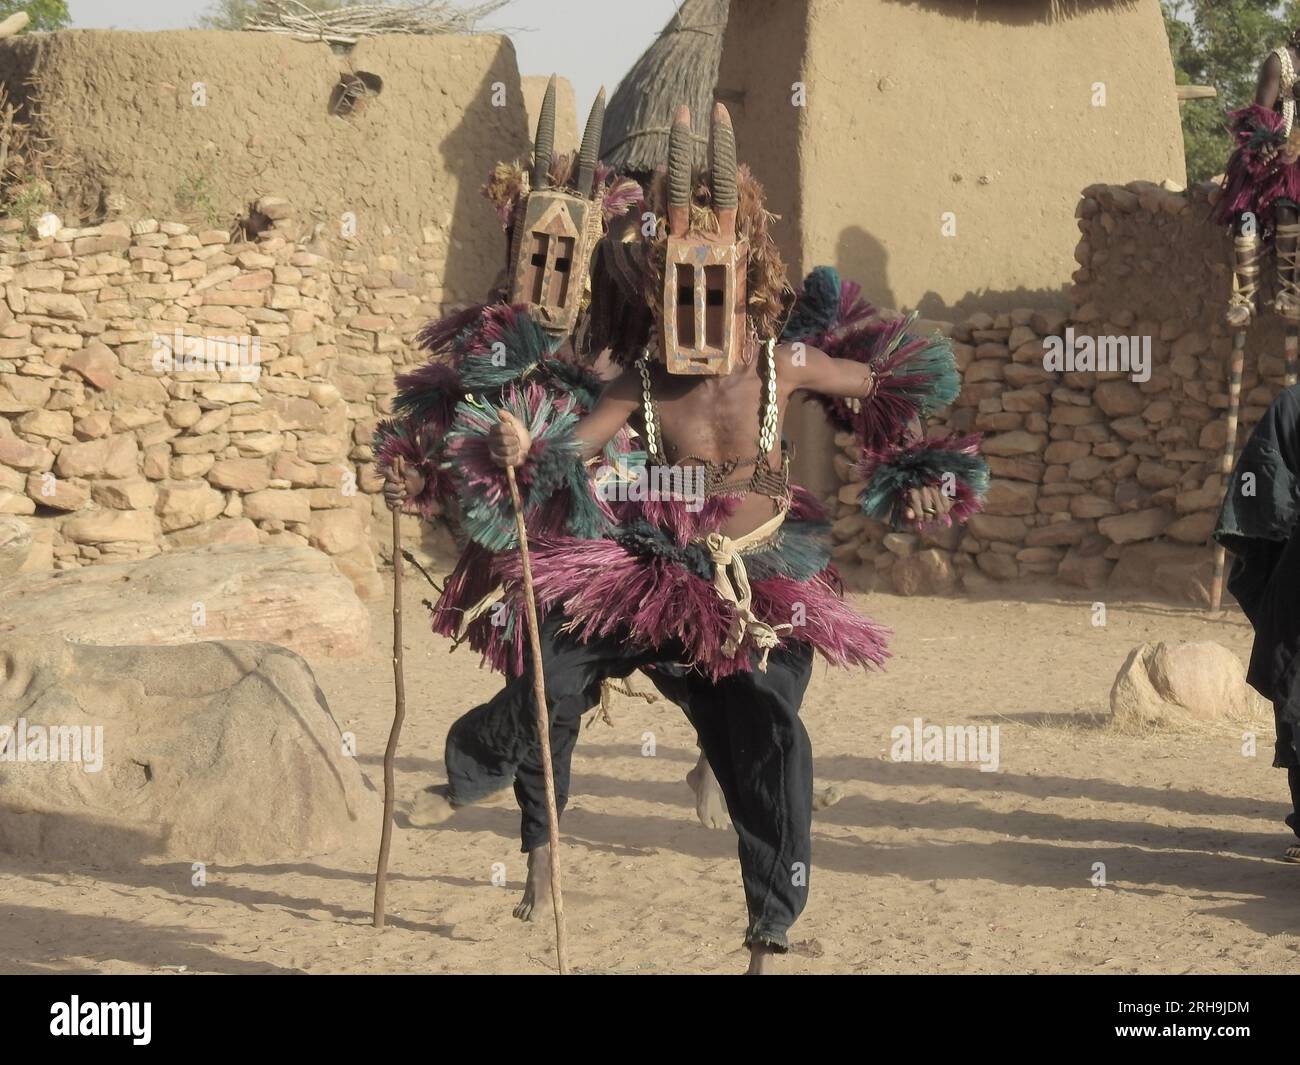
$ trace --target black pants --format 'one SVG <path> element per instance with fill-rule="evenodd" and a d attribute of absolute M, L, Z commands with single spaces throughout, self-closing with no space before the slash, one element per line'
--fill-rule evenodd
<path fill-rule="evenodd" d="M 1300 757 L 1297 753 L 1295 731 L 1291 723 L 1284 715 L 1280 706 L 1276 702 L 1274 707 L 1276 734 L 1275 755 L 1273 763 L 1274 768 L 1287 768 L 1290 795 L 1292 803 L 1292 813 L 1285 818 L 1286 823 L 1296 836 L 1300 839 Z"/>
<path fill-rule="evenodd" d="M 559 631 L 564 618 L 552 615 L 542 627 L 542 649 L 557 804 L 562 813 L 569 793 L 571 760 L 583 713 L 598 705 L 602 681 L 642 669 L 663 694 L 681 706 L 696 729 L 700 745 L 718 780 L 739 838 L 738 851 L 749 916 L 746 944 L 762 942 L 782 950 L 789 948 L 786 933 L 805 906 L 810 872 L 812 746 L 797 713 L 811 673 L 812 647 L 798 643 L 771 653 L 766 672 L 746 671 L 715 681 L 677 664 L 682 649 L 669 644 L 645 654 L 632 654 L 614 638 L 583 643 Z M 530 851 L 548 840 L 542 768 L 533 707 L 531 660 L 527 669 L 487 703 L 476 707 L 453 724 L 447 739 L 445 756 L 451 801 L 458 806 L 478 801 L 512 783 L 521 809 L 522 850 Z"/>

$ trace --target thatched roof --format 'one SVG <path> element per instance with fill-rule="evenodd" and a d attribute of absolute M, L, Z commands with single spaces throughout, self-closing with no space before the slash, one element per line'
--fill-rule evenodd
<path fill-rule="evenodd" d="M 608 104 L 603 130 L 602 159 L 621 171 L 648 172 L 666 161 L 669 128 L 674 110 L 682 103 L 689 105 L 698 130 L 711 109 L 722 49 L 729 0 L 684 0 L 678 11 L 618 85 Z M 697 162 L 703 165 L 706 142 L 697 140 Z"/>

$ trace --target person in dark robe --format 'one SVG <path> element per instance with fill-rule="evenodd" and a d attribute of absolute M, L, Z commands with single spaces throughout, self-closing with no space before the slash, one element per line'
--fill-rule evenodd
<path fill-rule="evenodd" d="M 1277 734 L 1273 766 L 1287 769 L 1292 807 L 1286 823 L 1300 840 L 1300 678 L 1300 536 L 1296 529 L 1298 477 L 1300 473 L 1300 385 L 1281 391 L 1254 430 L 1235 467 L 1220 510 L 1214 536 L 1234 557 L 1227 585 L 1251 623 L 1255 636 L 1247 675 L 1248 683 L 1273 704 Z M 1294 843 L 1283 852 L 1285 861 L 1300 863 L 1300 845 Z"/>

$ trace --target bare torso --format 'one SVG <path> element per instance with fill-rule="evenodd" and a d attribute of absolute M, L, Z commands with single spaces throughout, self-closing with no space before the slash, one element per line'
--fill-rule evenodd
<path fill-rule="evenodd" d="M 761 350 L 750 366 L 742 366 L 726 377 L 698 377 L 668 374 L 658 363 L 651 369 L 651 384 L 659 422 L 660 450 L 671 465 L 696 466 L 701 460 L 717 464 L 738 460 L 742 463 L 728 481 L 747 481 L 753 470 L 752 461 L 758 456 L 767 374 L 767 357 Z M 746 490 L 741 502 L 719 531 L 733 540 L 759 527 L 775 515 L 779 504 L 770 497 Z M 779 469 L 781 461 L 780 434 L 790 393 L 780 375 L 780 362 L 789 356 L 778 347 L 778 415 L 776 439 L 766 458 L 771 468 Z"/>

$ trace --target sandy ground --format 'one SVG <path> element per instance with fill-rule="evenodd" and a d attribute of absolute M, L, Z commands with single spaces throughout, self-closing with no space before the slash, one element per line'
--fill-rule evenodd
<path fill-rule="evenodd" d="M 1299 970 L 1300 868 L 1276 860 L 1287 840 L 1284 774 L 1271 768 L 1272 721 L 1259 721 L 1259 754 L 1243 757 L 1241 727 L 1139 737 L 1116 734 L 1101 723 L 1112 681 L 1127 652 L 1142 641 L 1216 639 L 1246 657 L 1250 631 L 1238 612 L 1213 620 L 1196 611 L 1140 602 L 1109 602 L 1106 627 L 1093 627 L 1090 602 L 917 599 L 872 595 L 866 609 L 897 630 L 889 672 L 870 676 L 816 668 L 804 709 L 821 785 L 839 784 L 844 801 L 815 815 L 811 901 L 792 934 L 794 950 L 779 963 L 784 972 L 1278 972 Z M 525 875 L 509 793 L 433 831 L 398 828 L 392 850 L 387 931 L 369 927 L 375 840 L 359 840 L 355 850 L 276 866 L 209 868 L 206 887 L 193 888 L 188 864 L 168 863 L 114 873 L 0 859 L 0 972 L 544 972 L 553 970 L 553 926 L 520 924 L 509 915 Z M 684 777 L 694 760 L 693 735 L 675 707 L 617 697 L 613 728 L 597 722 L 583 733 L 574 766 L 574 799 L 564 822 L 563 869 L 571 955 L 576 970 L 607 973 L 734 972 L 743 968 L 744 912 L 733 833 L 700 827 Z M 407 605 L 408 718 L 397 772 L 403 799 L 441 776 L 442 741 L 451 720 L 496 687 L 466 649 L 453 655 L 424 629 L 420 584 L 412 580 Z M 342 728 L 356 732 L 364 771 L 377 782 L 392 712 L 390 607 L 376 602 L 373 650 L 364 658 L 313 663 Z M 890 760 L 890 730 L 919 716 L 927 723 L 999 725 L 1000 768 Z M 655 755 L 641 754 L 646 731 L 654 733 Z M 1106 886 L 1093 885 L 1097 863 L 1104 863 Z"/>

